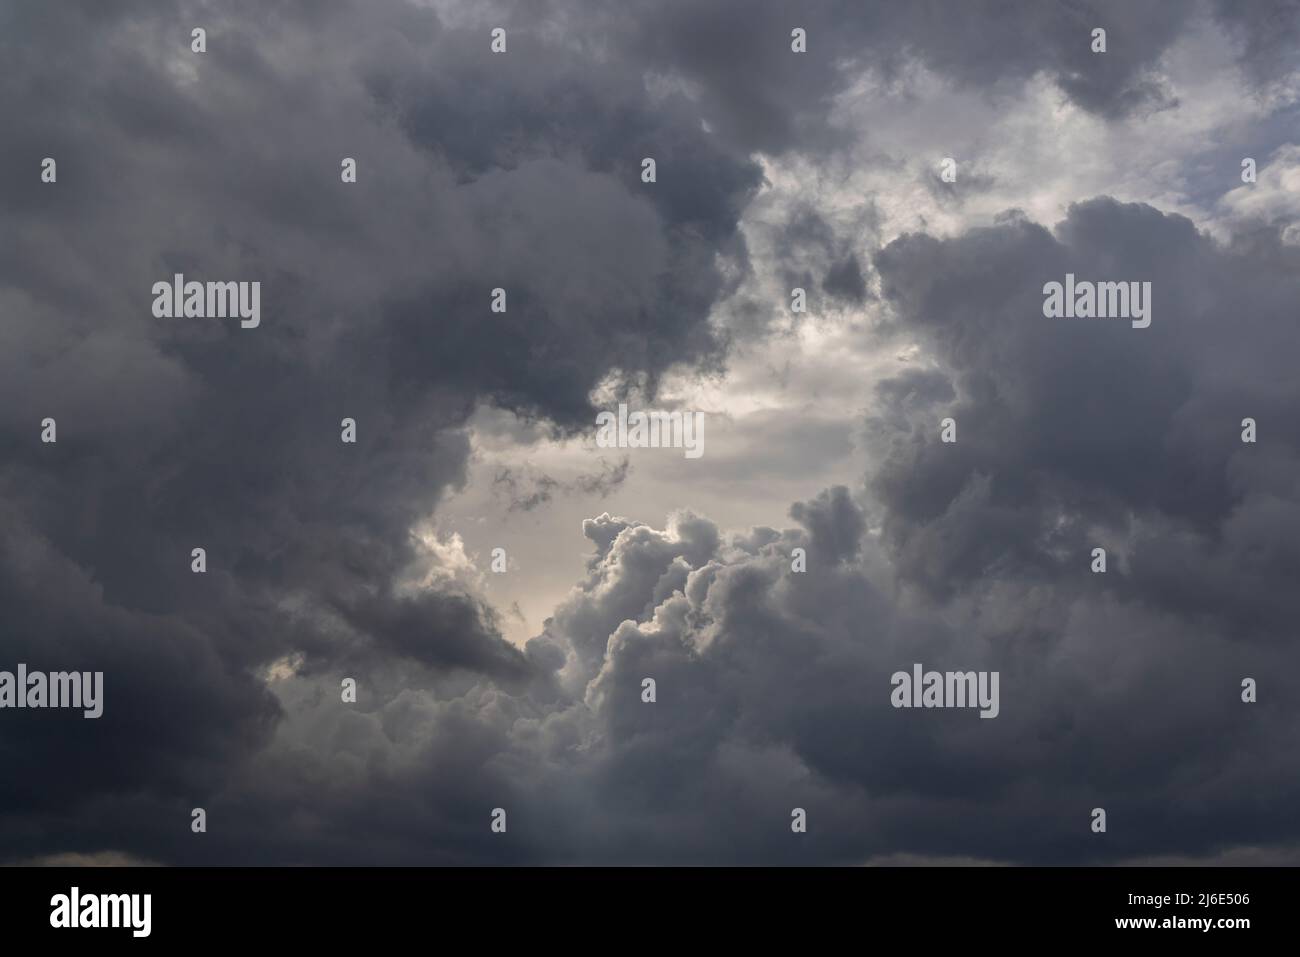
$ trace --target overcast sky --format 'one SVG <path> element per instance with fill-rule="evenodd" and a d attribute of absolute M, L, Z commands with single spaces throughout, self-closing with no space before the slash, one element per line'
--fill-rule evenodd
<path fill-rule="evenodd" d="M 232 0 L 0 3 L 0 669 L 103 671 L 103 713 L 0 709 L 0 861 L 79 860 L 203 864 L 1300 862 L 1300 588 L 1300 7 L 1295 0 L 866 3 L 861 0 Z M 913 667 L 1000 673 L 1000 713 L 892 708 L 890 675 Z M 1152 324 L 1044 318 L 1043 284 L 1077 278 L 1152 283 Z M 704 413 L 704 450 L 598 447 L 595 415 L 618 405 Z M 261 282 L 261 321 L 154 317 L 152 285 L 185 279 Z"/>

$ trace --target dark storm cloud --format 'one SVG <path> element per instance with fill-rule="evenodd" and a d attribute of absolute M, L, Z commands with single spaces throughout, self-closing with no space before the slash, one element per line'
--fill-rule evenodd
<path fill-rule="evenodd" d="M 883 520 L 878 538 L 846 489 L 833 489 L 790 510 L 807 531 L 760 529 L 727 541 L 692 519 L 689 535 L 603 518 L 587 531 L 598 547 L 590 577 L 548 625 L 547 642 L 573 645 L 586 685 L 585 702 L 599 742 L 566 771 L 621 812 L 557 830 L 556 855 L 656 862 L 854 860 L 901 853 L 1029 862 L 1108 862 L 1167 854 L 1212 858 L 1233 846 L 1294 846 L 1300 836 L 1291 808 L 1297 792 L 1294 643 L 1298 457 L 1300 438 L 1293 425 L 1297 249 L 1264 232 L 1220 245 L 1177 216 L 1101 198 L 1075 207 L 1054 232 L 1017 217 L 949 239 L 904 236 L 876 257 L 886 298 L 935 368 L 911 369 L 880 385 L 881 415 L 869 427 L 869 499 Z M 914 713 L 889 707 L 889 675 L 919 662 L 936 669 L 1000 671 L 1001 715 L 987 722 L 968 712 Z M 1153 281 L 1153 326 L 1042 317 L 1042 284 L 1067 272 Z M 1239 420 L 1248 414 L 1270 424 L 1268 442 L 1242 444 Z M 1269 702 L 1241 703 L 1243 676 L 1272 688 Z M 790 839 L 790 808 L 810 811 L 808 839 Z M 1103 840 L 1088 830 L 1090 809 L 1106 807 L 1112 826 Z M 1091 549 L 1100 543 L 1111 553 L 1106 576 L 1090 573 Z M 656 677 L 658 702 L 646 706 L 637 694 L 644 676 Z M 957 444 L 939 442 L 938 419 L 957 418 Z M 808 549 L 808 573 L 791 572 L 792 547 Z"/>
<path fill-rule="evenodd" d="M 0 665 L 104 670 L 105 717 L 6 712 L 0 754 L 15 774 L 0 784 L 0 845 L 6 858 L 115 851 L 166 863 L 823 862 L 912 853 L 1060 863 L 1296 842 L 1295 659 L 1287 629 L 1296 617 L 1297 449 L 1294 321 L 1300 261 L 1269 229 L 1218 245 L 1177 215 L 1103 199 L 1076 206 L 1055 232 L 1019 217 L 948 239 L 907 235 L 868 262 L 809 217 L 792 228 L 808 287 L 857 303 L 874 268 L 896 323 L 919 341 L 926 363 L 880 385 L 863 488 L 831 488 L 790 508 L 798 527 L 729 534 L 686 510 L 661 528 L 606 513 L 583 524 L 593 548 L 585 576 L 521 653 L 501 637 L 497 612 L 468 591 L 411 533 L 467 475 L 469 415 L 487 401 L 565 433 L 592 421 L 587 393 L 615 369 L 654 384 L 673 362 L 714 369 L 725 357 L 707 314 L 749 268 L 736 223 L 762 178 L 750 151 L 827 147 L 830 101 L 865 69 L 895 77 L 912 57 L 956 82 L 997 91 L 1045 70 L 1081 106 L 1107 117 L 1161 105 L 1158 57 L 1204 8 L 1193 4 L 823 4 L 795 15 L 778 3 L 520 4 L 503 11 L 511 54 L 493 61 L 483 25 L 456 25 L 406 3 L 336 2 L 279 5 L 21 4 L 3 10 L 0 299 L 6 348 L 0 352 Z M 1041 286 L 1066 273 L 1153 281 L 1153 327 L 1043 319 Z M 1002 672 L 1001 716 L 890 708 L 889 675 L 912 664 Z M 149 286 L 171 276 L 263 281 L 263 326 L 151 317 Z M 1290 9 L 1267 20 L 1228 14 L 1247 51 L 1265 49 Z M 844 431 L 823 424 L 790 443 L 791 454 L 843 454 Z M 1087 551 L 1098 541 L 1113 550 L 1107 577 L 1087 573 Z M 1113 833 L 1091 841 L 1087 811 L 1109 807 Z M 209 809 L 210 834 L 188 841 L 193 806 Z M 1239 704 L 1241 676 L 1261 678 L 1260 704 Z M 1105 60 L 1086 51 L 1092 25 L 1109 29 Z M 791 26 L 809 28 L 810 55 L 789 54 Z M 940 415 L 958 419 L 958 444 L 937 443 Z M 209 27 L 209 53 L 189 54 L 189 28 Z M 509 810 L 510 836 L 489 834 L 490 808 Z M 1236 440 L 1244 415 L 1260 420 L 1258 446 Z M 358 679 L 356 707 L 339 707 L 340 678 Z M 794 806 L 810 811 L 806 841 L 788 830 Z M 59 158 L 57 187 L 36 179 L 45 155 Z M 58 445 L 37 442 L 43 416 L 59 419 Z M 359 158 L 358 184 L 338 182 L 341 157 Z M 653 189 L 638 179 L 644 155 L 660 161 Z M 190 548 L 208 549 L 208 574 L 189 572 Z M 342 416 L 358 420 L 357 445 L 338 441 Z M 493 287 L 508 289 L 508 313 L 488 311 Z M 791 571 L 792 548 L 808 550 L 808 572 Z M 646 676 L 658 681 L 655 705 L 640 700 Z"/>
<path fill-rule="evenodd" d="M 1231 622 L 1207 620 L 1205 609 L 1125 586 L 1120 568 L 1105 579 L 1087 572 L 1087 550 L 1078 551 L 1075 573 L 1048 586 L 1016 560 L 1003 573 L 968 582 L 943 606 L 909 600 L 890 577 L 887 551 L 859 535 L 864 519 L 841 488 L 791 510 L 811 525 L 809 532 L 760 529 L 725 542 L 693 523 L 690 542 L 719 542 L 710 555 L 677 536 L 607 519 L 589 533 L 618 530 L 613 542 L 599 546 L 591 577 L 548 625 L 549 640 L 584 639 L 616 622 L 582 708 L 560 711 L 548 723 L 553 730 L 579 720 L 590 724 L 581 758 L 574 757 L 563 734 L 549 753 L 552 774 L 529 805 L 553 807 L 550 854 L 561 859 L 660 862 L 856 861 L 901 852 L 1027 862 L 1103 862 L 1164 853 L 1210 856 L 1235 845 L 1293 845 L 1299 836 L 1290 806 L 1299 795 L 1291 738 L 1297 730 L 1293 649 L 1277 636 L 1253 639 Z M 990 669 L 1001 673 L 1001 715 L 985 722 L 969 711 L 912 713 L 889 707 L 890 675 L 918 661 L 937 669 Z M 1256 706 L 1240 704 L 1240 677 L 1264 677 L 1276 698 Z M 1107 807 L 1112 825 L 1104 841 L 1088 832 L 1089 812 Z M 807 808 L 812 823 L 805 839 L 788 832 L 791 807 Z M 809 550 L 809 572 L 792 574 L 789 555 L 796 544 Z M 638 693 L 645 676 L 657 679 L 657 703 L 643 704 Z M 659 594 L 656 606 L 628 619 L 638 595 Z M 993 536 L 988 550 L 1014 553 L 1019 544 Z M 976 495 L 966 512 L 990 508 Z M 835 561 L 862 548 L 861 562 Z"/>
<path fill-rule="evenodd" d="M 512 646 L 501 641 L 495 626 L 495 613 L 470 595 L 433 593 L 400 598 L 389 595 L 367 596 L 350 605 L 335 603 L 334 610 L 355 629 L 375 642 L 381 654 L 414 658 L 439 668 L 464 668 L 489 675 L 503 681 L 526 676 L 529 672 L 524 656 Z"/>
<path fill-rule="evenodd" d="M 1276 706 L 1267 722 L 1239 709 L 1239 678 L 1264 672 L 1289 701 L 1295 679 L 1289 634 L 1300 608 L 1288 583 L 1298 569 L 1294 535 L 1300 508 L 1294 477 L 1300 462 L 1300 433 L 1290 412 L 1300 399 L 1293 374 L 1295 302 L 1300 294 L 1300 250 L 1281 244 L 1276 231 L 1220 246 L 1181 217 L 1101 198 L 1075 207 L 1054 233 L 1020 220 L 945 241 L 910 235 L 882 250 L 875 263 L 900 321 L 924 338 L 961 393 L 943 412 L 957 421 L 958 442 L 938 443 L 938 413 L 894 433 L 871 484 L 885 508 L 884 539 L 900 577 L 960 609 L 975 594 L 1001 621 L 1002 655 L 1015 650 L 1013 681 L 1032 661 L 1050 662 L 1086 634 L 1093 647 L 1068 679 L 1074 699 L 1096 701 L 1086 714 L 1040 703 L 1039 727 L 1069 729 L 1073 743 L 1098 735 L 1090 749 L 1166 793 L 1141 803 L 1140 827 L 1153 848 L 1248 840 L 1296 840 L 1283 808 L 1294 796 L 1295 762 L 1280 742 L 1296 728 L 1295 710 Z M 1080 276 L 1152 280 L 1153 322 L 1145 331 L 1105 320 L 1050 320 L 1042 317 L 1042 283 L 1068 271 Z M 1090 674 L 1111 645 L 1129 694 L 1109 702 L 1106 678 Z M 1243 791 L 1211 783 L 1229 770 L 1256 783 L 1240 787 L 1268 797 L 1250 812 Z M 1269 423 L 1268 440 L 1253 446 L 1240 442 L 1242 417 Z M 1090 551 L 1100 544 L 1112 553 L 1106 578 L 1088 573 Z M 1141 728 L 1148 740 L 1122 743 L 1120 727 Z M 1182 794 L 1169 783 L 1175 778 L 1205 783 Z M 1031 610 L 1013 613 L 1005 603 L 1018 593 Z M 1168 728 L 1169 749 L 1157 758 L 1154 743 Z M 1072 776 L 1094 759 L 1076 751 Z M 1188 742 L 1180 734 L 1192 723 L 1203 729 Z M 1254 759 L 1242 762 L 1233 748 L 1249 749 Z"/>
<path fill-rule="evenodd" d="M 1188 220 L 1144 206 L 1101 199 L 1075 206 L 1055 234 L 1022 219 L 943 242 L 923 235 L 899 238 L 875 258 L 886 295 L 897 304 L 901 322 L 931 343 L 963 394 L 947 412 L 957 421 L 958 443 L 936 445 L 937 419 L 897 439 L 874 484 L 892 513 L 886 530 L 905 565 L 936 588 L 947 588 L 990 571 L 990 561 L 1023 563 L 1050 577 L 1066 570 L 1040 543 L 1056 539 L 1071 554 L 1097 523 L 1121 528 L 1138 510 L 1186 523 L 1189 530 L 1212 535 L 1247 499 L 1252 481 L 1276 496 L 1276 469 L 1285 469 L 1300 440 L 1300 432 L 1285 410 L 1296 402 L 1291 321 L 1298 290 L 1296 247 L 1281 245 L 1276 233 L 1223 247 L 1196 231 Z M 1152 281 L 1153 324 L 1136 331 L 1125 321 L 1043 319 L 1043 283 L 1077 275 Z M 1260 449 L 1240 443 L 1241 420 L 1247 416 L 1269 424 L 1270 441 Z M 925 535 L 942 526 L 940 538 L 927 545 Z M 1018 543 L 1016 548 L 989 547 L 994 540 Z"/>
<path fill-rule="evenodd" d="M 399 3 L 335 3 L 269 8 L 259 3 L 181 6 L 76 4 L 7 6 L 5 14 L 3 233 L 0 271 L 7 339 L 0 380 L 5 612 L 0 638 L 8 666 L 104 668 L 107 716 L 71 729 L 46 722 L 39 733 L 4 735 L 12 766 L 34 765 L 63 741 L 67 774 L 36 776 L 7 788 L 0 842 L 14 854 L 100 849 L 111 840 L 163 858 L 192 806 L 221 803 L 217 791 L 267 740 L 282 714 L 258 676 L 274 660 L 301 654 L 298 672 L 336 696 L 343 673 L 370 689 L 392 686 L 390 665 L 425 671 L 428 682 L 479 680 L 546 696 L 546 656 L 525 657 L 501 638 L 495 612 L 448 581 L 411 591 L 429 560 L 408 534 L 467 473 L 466 417 L 484 400 L 573 429 L 592 420 L 586 393 L 613 368 L 653 381 L 672 362 L 712 364 L 722 355 L 705 322 L 728 260 L 745 263 L 735 219 L 759 179 L 755 163 L 721 150 L 684 105 L 652 101 L 632 64 L 578 64 L 526 14 L 512 24 L 510 57 L 493 61 L 485 29 L 447 27 L 431 12 Z M 176 271 L 190 279 L 261 281 L 262 325 L 254 331 L 217 319 L 154 319 L 150 286 Z M 661 164 L 657 191 L 639 182 L 640 157 L 653 152 Z M 41 157 L 57 158 L 58 184 L 39 183 Z M 58 419 L 58 445 L 38 442 L 43 417 Z M 341 157 L 358 158 L 358 183 L 339 182 Z M 190 53 L 191 27 L 208 29 L 208 53 Z M 508 314 L 489 312 L 492 288 L 508 290 Z M 190 572 L 191 548 L 207 549 L 208 574 Z M 357 420 L 357 444 L 339 442 L 343 417 Z M 35 549 L 57 576 L 25 572 Z M 261 816 L 235 797 L 229 807 Z"/>
<path fill-rule="evenodd" d="M 624 524 L 580 595 L 558 614 L 552 632 L 578 635 L 582 622 L 623 617 L 625 584 L 667 577 L 683 582 L 653 610 L 613 628 L 601 669 L 587 689 L 586 706 L 599 732 L 579 761 L 557 745 L 548 794 L 556 806 L 553 854 L 565 859 L 636 861 L 852 861 L 900 851 L 1026 861 L 1105 860 L 1172 851 L 1200 855 L 1235 843 L 1294 842 L 1295 767 L 1285 744 L 1296 722 L 1283 703 L 1295 688 L 1290 672 L 1270 680 L 1281 696 L 1264 712 L 1245 711 L 1238 700 L 1238 672 L 1281 668 L 1290 653 L 1276 644 L 1242 649 L 1229 637 L 1096 585 L 1085 571 L 1073 584 L 1048 593 L 1025 579 L 991 580 L 943 612 L 897 602 L 875 545 L 861 564 L 836 565 L 804 532 L 757 530 L 681 567 L 674 537 Z M 972 712 L 909 713 L 888 706 L 889 675 L 915 661 L 939 668 L 1001 670 L 1003 714 L 982 722 Z M 1099 805 L 1124 822 L 1101 843 L 1089 843 L 1088 812 Z M 805 839 L 789 834 L 789 812 L 805 807 L 814 823 Z M 795 544 L 809 548 L 809 573 L 792 575 L 788 556 Z M 569 803 L 594 792 L 594 807 L 620 810 L 572 816 Z M 808 515 L 832 500 L 852 509 L 841 489 L 796 509 Z M 657 678 L 657 703 L 642 704 L 638 690 L 645 675 Z M 579 719 L 569 710 L 551 719 L 551 726 Z"/>
<path fill-rule="evenodd" d="M 792 6 L 779 0 L 732 0 L 703 4 L 690 0 L 648 1 L 640 4 L 610 3 L 597 25 L 633 55 L 695 83 L 706 120 L 745 148 L 776 152 L 834 145 L 846 135 L 826 123 L 835 96 L 865 71 L 893 79 L 912 58 L 957 84 L 997 91 L 1041 72 L 1052 78 L 1072 101 L 1105 118 L 1162 108 L 1172 101 L 1159 73 L 1159 58 L 1191 22 L 1227 23 L 1243 43 L 1242 64 L 1256 65 L 1260 51 L 1268 53 L 1272 64 L 1254 75 L 1272 79 L 1295 64 L 1285 63 L 1286 37 L 1297 30 L 1297 7 L 1291 0 L 1259 5 L 1223 3 L 1213 7 L 1214 21 L 1203 4 L 1179 2 L 1060 2 L 985 0 L 957 3 L 940 0 L 872 4 L 840 0 Z M 807 30 L 808 54 L 791 54 L 791 29 Z M 1097 26 L 1107 30 L 1107 53 L 1093 54 L 1090 34 Z"/>

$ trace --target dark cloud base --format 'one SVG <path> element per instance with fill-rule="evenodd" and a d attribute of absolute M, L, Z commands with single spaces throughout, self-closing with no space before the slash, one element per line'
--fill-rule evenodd
<path fill-rule="evenodd" d="M 874 250 L 849 249 L 813 211 L 788 236 L 826 261 L 824 275 L 795 276 L 839 306 L 878 305 L 887 320 L 870 334 L 915 340 L 926 361 L 881 382 L 861 429 L 869 473 L 791 506 L 793 526 L 728 533 L 683 504 L 662 528 L 603 512 L 582 528 L 593 549 L 585 576 L 524 649 L 502 638 L 499 612 L 470 589 L 435 576 L 411 530 L 468 480 L 470 415 L 490 403 L 567 436 L 590 426 L 592 389 L 618 374 L 654 393 L 669 370 L 717 375 L 731 345 L 708 318 L 754 271 L 739 222 L 764 182 L 757 156 L 837 150 L 831 103 L 864 70 L 895 78 L 909 61 L 991 94 L 1046 74 L 1076 106 L 1110 121 L 1168 106 L 1158 60 L 1183 33 L 1205 23 L 1238 37 L 1250 79 L 1262 87 L 1294 73 L 1295 4 L 824 3 L 793 16 L 780 2 L 524 3 L 500 6 L 511 52 L 494 60 L 482 22 L 397 2 L 4 4 L 0 181 L 0 665 L 106 672 L 105 716 L 5 710 L 1 722 L 0 859 L 144 860 L 168 864 L 827 863 L 965 858 L 991 862 L 1102 863 L 1150 859 L 1286 859 L 1300 843 L 1295 575 L 1300 569 L 1300 400 L 1296 379 L 1300 254 L 1273 225 L 1217 242 L 1180 216 L 1099 196 L 1050 225 L 1015 214 L 947 239 L 913 233 Z M 1120 271 L 1156 287 L 1153 326 L 1041 320 L 1043 282 Z M 172 273 L 263 282 L 264 326 L 150 317 L 146 290 Z M 912 665 L 1001 672 L 1002 714 L 892 709 L 889 676 Z M 530 511 L 559 493 L 601 498 L 636 469 L 623 460 L 563 486 L 540 471 L 500 474 L 508 508 Z M 1104 69 L 1078 40 L 1098 21 L 1112 37 Z M 788 56 L 790 26 L 806 27 L 814 55 Z M 355 187 L 336 181 L 341 156 L 361 158 Z M 1114 556 L 1107 576 L 1087 571 L 1096 544 Z M 488 291 L 509 288 L 509 313 L 491 317 Z M 659 159 L 657 189 L 638 180 L 644 155 Z M 360 423 L 355 447 L 337 441 L 342 416 Z M 43 156 L 58 158 L 58 185 L 38 182 Z M 339 704 L 340 677 L 358 679 L 357 704 Z M 1240 703 L 1241 677 L 1260 680 L 1259 703 Z M 209 53 L 188 52 L 194 25 L 209 29 Z M 958 421 L 959 443 L 937 441 L 942 416 Z M 489 832 L 491 808 L 508 809 L 508 835 Z M 190 574 L 190 549 L 207 548 L 209 573 Z M 790 833 L 790 808 L 808 809 L 808 834 Z M 1108 808 L 1108 834 L 1089 833 L 1094 806 Z M 190 808 L 207 809 L 209 833 L 190 833 Z M 39 422 L 57 418 L 59 443 L 39 443 Z M 1239 442 L 1242 417 L 1259 421 L 1259 443 Z M 657 678 L 657 704 L 639 699 L 645 675 Z M 793 548 L 807 549 L 808 572 L 791 572 Z"/>

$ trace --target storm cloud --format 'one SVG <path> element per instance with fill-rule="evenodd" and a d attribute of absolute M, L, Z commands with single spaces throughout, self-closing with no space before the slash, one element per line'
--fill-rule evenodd
<path fill-rule="evenodd" d="M 548 2 L 83 3 L 3 5 L 0 122 L 0 668 L 104 671 L 104 717 L 0 711 L 0 818 L 0 861 L 131 859 L 169 864 L 824 863 L 949 859 L 1045 863 L 1292 856 L 1300 846 L 1295 573 L 1300 572 L 1299 259 L 1293 205 L 1242 199 L 1235 155 L 1216 195 L 1235 215 L 1202 222 L 1131 193 L 1077 197 L 1057 222 L 1009 208 L 983 220 L 962 205 L 1009 180 L 973 161 L 957 195 L 924 177 L 917 190 L 955 220 L 897 231 L 890 186 L 854 196 L 847 168 L 896 169 L 884 132 L 845 125 L 860 98 L 975 88 L 997 112 L 1046 87 L 1068 117 L 1155 138 L 1185 102 L 1171 63 L 1185 44 L 1213 41 L 1269 126 L 1295 109 L 1295 3 L 1004 3 Z M 510 641 L 488 569 L 444 519 L 495 442 L 515 456 L 485 483 L 504 525 L 581 568 L 526 641 Z M 531 459 L 545 441 L 576 449 L 609 399 L 722 402 L 699 463 L 626 454 L 561 473 Z M 1001 673 L 1001 714 L 891 708 L 889 676 L 912 666 Z M 1152 283 L 1153 324 L 1044 318 L 1043 284 L 1066 276 Z M 151 285 L 179 273 L 188 279 L 261 282 L 262 324 L 151 315 Z M 718 522 L 696 503 L 708 487 L 795 486 L 821 460 L 854 474 L 805 488 L 750 522 Z M 1284 195 L 1295 181 L 1294 145 L 1260 154 L 1260 186 Z M 577 502 L 584 556 L 540 524 L 548 510 Z M 811 340 L 831 354 L 824 369 L 774 368 Z M 791 320 L 789 289 L 811 292 L 812 316 Z M 1089 810 L 1108 808 L 1110 833 L 1089 833 Z M 209 833 L 190 834 L 193 807 L 207 809 Z M 488 830 L 496 807 L 509 812 L 508 836 Z M 489 30 L 507 28 L 508 53 L 491 52 Z M 1259 702 L 1241 702 L 1242 678 L 1259 679 Z M 808 30 L 808 54 L 790 52 L 793 28 Z M 808 834 L 790 832 L 794 807 L 808 810 Z M 1090 52 L 1092 28 L 1107 29 L 1108 53 Z M 1108 550 L 1107 574 L 1089 571 L 1093 548 Z M 207 29 L 207 53 L 190 52 L 192 28 Z M 1243 418 L 1257 421 L 1258 442 L 1240 441 Z M 41 182 L 43 158 L 57 159 L 57 182 Z M 357 182 L 340 181 L 343 158 L 357 160 Z M 488 436 L 482 409 L 511 423 Z"/>

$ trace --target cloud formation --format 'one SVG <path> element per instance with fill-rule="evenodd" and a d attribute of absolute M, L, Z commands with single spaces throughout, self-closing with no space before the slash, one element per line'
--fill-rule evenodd
<path fill-rule="evenodd" d="M 1300 521 L 1295 320 L 1300 288 L 1292 143 L 1261 153 L 1259 183 L 1221 191 L 1222 237 L 1157 204 L 1089 197 L 1054 224 L 1008 209 L 990 223 L 960 220 L 966 198 L 1007 183 L 972 163 L 959 188 L 917 183 L 959 226 L 888 234 L 888 189 L 830 208 L 790 196 L 789 169 L 812 169 L 820 186 L 863 157 L 876 176 L 897 168 L 881 133 L 844 126 L 863 90 L 936 82 L 1005 104 L 1044 81 L 1091 122 L 1132 129 L 1181 102 L 1166 60 L 1188 38 L 1221 33 L 1247 88 L 1284 104 L 1295 75 L 1296 4 L 817 3 L 797 15 L 778 2 L 427 4 L 350 0 L 276 8 L 244 3 L 17 5 L 4 14 L 0 170 L 0 338 L 0 665 L 105 671 L 105 716 L 94 722 L 34 711 L 0 713 L 0 751 L 21 773 L 0 780 L 0 844 L 7 860 L 141 860 L 163 863 L 856 863 L 893 860 L 1070 863 L 1154 859 L 1289 859 L 1298 845 L 1294 626 Z M 671 382 L 738 396 L 750 350 L 792 351 L 801 337 L 848 343 L 834 368 L 778 372 L 785 404 L 725 412 L 673 508 L 625 507 L 642 460 L 594 464 L 561 480 L 527 460 L 536 433 L 577 444 L 609 395 L 652 400 Z M 438 526 L 449 498 L 470 485 L 484 406 L 519 426 L 495 439 L 518 454 L 490 483 L 507 524 L 585 497 L 586 568 L 530 640 L 514 644 L 462 542 Z M 1044 319 L 1042 286 L 1067 274 L 1153 283 L 1153 325 Z M 262 282 L 262 326 L 150 316 L 150 286 L 174 275 Z M 890 675 L 913 664 L 1002 674 L 1001 715 L 891 708 Z M 763 520 L 726 528 L 695 506 L 703 488 L 797 482 L 813 462 L 849 463 L 861 451 L 864 472 L 807 491 Z M 807 287 L 812 315 L 787 316 L 791 286 Z M 508 26 L 509 54 L 490 53 L 488 28 Z M 1112 815 L 1104 839 L 1086 827 L 1095 805 Z M 189 833 L 191 807 L 208 810 L 209 834 Z M 791 28 L 808 29 L 809 54 L 789 53 Z M 863 368 L 865 405 L 840 401 Z M 1104 59 L 1087 46 L 1094 25 L 1109 32 Z M 1240 702 L 1244 676 L 1260 680 L 1259 703 Z M 508 835 L 489 832 L 492 808 L 508 810 Z M 192 27 L 208 29 L 208 53 L 189 52 Z M 1110 553 L 1107 575 L 1088 571 L 1095 546 Z M 808 810 L 808 834 L 790 833 L 793 807 Z M 58 183 L 39 181 L 43 157 L 58 159 Z M 357 183 L 339 181 L 342 158 L 358 159 Z M 43 418 L 58 420 L 58 443 L 39 442 Z M 939 442 L 942 417 L 956 419 L 958 442 Z M 1259 442 L 1240 442 L 1242 418 L 1258 421 Z M 357 680 L 356 704 L 340 702 L 341 679 Z M 644 156 L 657 158 L 658 182 L 641 182 Z M 340 442 L 342 418 L 356 419 L 357 443 Z M 207 573 L 191 573 L 192 548 L 207 550 Z M 507 312 L 490 311 L 492 289 L 507 290 Z"/>

